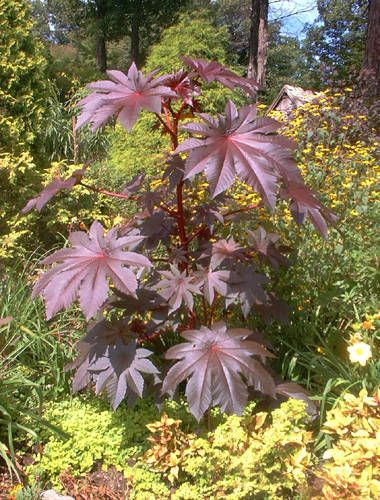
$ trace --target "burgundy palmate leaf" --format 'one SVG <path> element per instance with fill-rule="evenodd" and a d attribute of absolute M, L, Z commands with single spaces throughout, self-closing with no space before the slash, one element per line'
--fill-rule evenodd
<path fill-rule="evenodd" d="M 220 240 L 212 244 L 211 257 L 210 265 L 214 269 L 219 265 L 225 261 L 235 261 L 244 258 L 243 248 L 239 244 L 235 242 L 233 238 L 228 239 L 230 240 Z"/>
<path fill-rule="evenodd" d="M 205 225 L 211 231 L 217 222 L 224 224 L 224 219 L 223 214 L 219 212 L 216 204 L 204 204 L 199 206 L 195 207 L 195 213 L 192 220 L 193 220 L 194 224 Z M 209 233 L 205 233 L 206 235 Z M 203 233 L 200 234 L 203 235 Z"/>
<path fill-rule="evenodd" d="M 66 370 L 77 369 L 73 381 L 73 391 L 76 392 L 95 382 L 97 393 L 106 391 L 115 409 L 126 396 L 130 399 L 131 392 L 141 397 L 144 385 L 144 381 L 140 373 L 159 374 L 158 370 L 147 358 L 152 352 L 137 348 L 135 335 L 131 332 L 126 320 L 121 320 L 111 323 L 104 320 L 95 324 L 84 338 L 77 344 L 78 356 L 73 362 L 66 366 Z"/>
<path fill-rule="evenodd" d="M 168 216 L 166 212 L 159 210 L 144 219 L 139 227 L 141 234 L 145 237 L 144 244 L 145 248 L 150 249 L 155 248 L 158 243 L 167 243 L 170 236 L 176 229 L 173 219 Z"/>
<path fill-rule="evenodd" d="M 274 357 L 263 345 L 245 339 L 251 332 L 245 329 L 236 329 L 228 330 L 224 322 L 214 323 L 211 329 L 203 326 L 198 330 L 188 330 L 181 334 L 188 342 L 177 345 L 169 349 L 165 355 L 166 359 L 175 359 L 179 360 L 169 371 L 163 382 L 162 392 L 171 394 L 181 382 L 187 379 L 186 396 L 192 413 L 198 421 L 210 406 L 219 406 L 224 412 L 241 414 L 247 402 L 247 385 L 251 385 L 260 390 L 275 397 L 275 385 L 271 376 L 258 360 L 251 356 Z"/>
<path fill-rule="evenodd" d="M 137 192 L 141 186 L 145 178 L 145 173 L 140 173 L 142 174 L 137 174 L 131 181 L 124 185 L 123 190 L 122 188 L 122 193 L 127 195 L 131 195 Z"/>
<path fill-rule="evenodd" d="M 89 367 L 89 371 L 94 374 L 96 385 L 96 393 L 106 392 L 111 402 L 113 409 L 117 408 L 125 397 L 130 395 L 127 393 L 130 391 L 141 398 L 143 394 L 144 384 L 144 380 L 141 373 L 152 374 L 159 374 L 158 370 L 148 358 L 153 352 L 142 348 L 136 348 L 136 341 L 132 340 L 126 344 L 121 339 L 117 339 L 114 344 L 109 345 L 106 354 L 94 362 Z"/>
<path fill-rule="evenodd" d="M 280 299 L 279 299 L 272 293 L 268 293 L 267 301 L 263 303 L 258 302 L 254 304 L 254 308 L 262 317 L 265 322 L 269 324 L 274 320 L 275 320 L 284 324 L 289 324 L 289 318 L 290 308 L 288 304 Z"/>
<path fill-rule="evenodd" d="M 293 382 L 284 382 L 277 385 L 276 388 L 276 393 L 283 396 L 293 398 L 299 400 L 304 401 L 306 405 L 306 410 L 309 416 L 316 418 L 318 414 L 318 409 L 315 403 L 311 400 L 307 391 L 302 387 L 298 384 Z"/>
<path fill-rule="evenodd" d="M 269 262 L 274 269 L 278 270 L 280 265 L 288 267 L 289 262 L 286 256 L 284 256 L 276 246 L 276 244 L 279 239 L 279 235 L 272 233 L 267 233 L 263 227 L 260 226 L 254 231 L 247 230 L 249 244 L 250 243 L 258 256 L 261 260 Z"/>
<path fill-rule="evenodd" d="M 128 250 L 129 245 L 135 245 L 137 236 L 135 235 L 118 238 L 115 227 L 106 234 L 100 222 L 93 222 L 89 234 L 80 231 L 70 233 L 69 240 L 73 248 L 60 249 L 43 260 L 41 264 L 54 265 L 51 269 L 45 272 L 37 281 L 33 290 L 33 298 L 41 294 L 45 301 L 47 318 L 49 319 L 60 309 L 69 307 L 78 296 L 81 308 L 87 319 L 93 316 L 107 299 L 109 286 L 108 279 L 109 277 L 116 288 L 127 294 L 135 295 L 137 287 L 137 281 L 134 271 L 151 266 L 150 262 L 145 256 Z"/>
<path fill-rule="evenodd" d="M 89 330 L 86 336 L 76 344 L 76 349 L 78 353 L 77 357 L 70 363 L 65 366 L 65 370 L 76 370 L 72 383 L 73 392 L 77 392 L 83 389 L 93 381 L 93 375 L 89 370 L 90 366 L 105 355 L 109 346 L 119 340 L 129 341 L 136 336 L 128 328 L 128 322 L 124 320 L 120 320 L 112 323 L 103 320 L 96 323 Z"/>
<path fill-rule="evenodd" d="M 141 314 L 148 312 L 160 311 L 162 310 L 167 311 L 168 309 L 165 299 L 154 290 L 147 288 L 140 287 L 136 290 L 136 296 L 127 295 L 115 290 L 115 299 L 112 300 L 112 303 L 115 307 L 122 308 L 127 315 L 131 316 L 136 313 Z"/>
<path fill-rule="evenodd" d="M 59 192 L 63 190 L 69 190 L 73 187 L 80 182 L 85 172 L 89 165 L 88 162 L 84 167 L 73 172 L 73 173 L 70 177 L 66 179 L 62 179 L 61 177 L 57 177 L 52 181 L 35 197 L 30 200 L 20 212 L 24 214 L 35 208 L 39 213 L 47 203 Z"/>
<path fill-rule="evenodd" d="M 177 310 L 183 303 L 191 310 L 193 310 L 194 300 L 192 295 L 200 293 L 200 285 L 196 280 L 196 276 L 187 276 L 185 271 L 181 271 L 173 265 L 170 266 L 170 271 L 160 271 L 160 273 L 164 278 L 154 286 L 161 296 L 167 300 L 171 308 L 171 312 Z"/>
<path fill-rule="evenodd" d="M 164 298 L 155 291 L 148 288 L 143 288 L 140 286 L 136 292 L 136 298 L 130 295 L 126 295 L 116 290 L 115 291 L 115 296 L 111 301 L 112 306 L 123 310 L 124 314 L 131 317 L 134 315 L 141 315 L 149 312 L 149 315 L 153 330 L 155 325 L 163 323 L 167 320 L 169 312 L 169 307 Z M 150 324 L 144 323 L 143 328 L 140 323 L 134 331 L 145 335 L 150 328 Z"/>
<path fill-rule="evenodd" d="M 254 305 L 266 304 L 268 301 L 268 296 L 263 287 L 263 285 L 268 283 L 269 279 L 265 275 L 257 273 L 254 267 L 238 264 L 235 269 L 231 274 L 229 281 L 229 294 L 226 300 L 226 305 L 230 305 L 234 300 L 238 299 L 241 305 L 242 312 L 246 318 L 249 312 Z"/>
<path fill-rule="evenodd" d="M 189 73 L 183 70 L 181 70 L 173 74 L 165 76 L 167 77 L 162 81 L 162 84 L 170 88 L 175 94 L 175 98 L 180 98 L 183 102 L 192 107 L 193 105 L 193 98 L 199 95 L 200 91 L 199 86 L 196 85 L 189 76 Z"/>
<path fill-rule="evenodd" d="M 197 279 L 201 285 L 203 289 L 203 293 L 205 298 L 211 306 L 214 301 L 215 293 L 219 293 L 221 296 L 226 297 L 228 293 L 228 282 L 230 278 L 230 271 L 225 270 L 215 271 L 211 269 L 203 269 L 197 273 Z"/>
<path fill-rule="evenodd" d="M 307 216 L 308 216 L 315 227 L 321 234 L 325 238 L 327 238 L 328 230 L 327 222 L 334 224 L 337 220 L 337 217 L 320 202 L 313 191 L 304 184 L 294 184 L 290 183 L 286 188 L 284 188 L 282 193 L 285 198 L 291 199 L 290 209 L 293 216 L 297 223 L 302 224 Z"/>
<path fill-rule="evenodd" d="M 202 59 L 195 59 L 183 56 L 181 58 L 187 66 L 192 68 L 196 74 L 198 74 L 205 82 L 209 83 L 213 81 L 217 81 L 226 87 L 232 90 L 236 88 L 239 88 L 252 97 L 255 97 L 257 90 L 261 87 L 254 79 L 246 78 L 240 76 L 226 68 L 216 61 L 209 61 Z"/>
<path fill-rule="evenodd" d="M 155 207 L 157 207 L 161 202 L 163 198 L 163 191 L 158 190 L 154 191 L 148 190 L 141 194 L 139 199 L 140 201 L 141 206 L 145 207 L 150 214 L 152 215 L 154 211 Z"/>
<path fill-rule="evenodd" d="M 205 172 L 210 185 L 211 191 L 213 197 L 229 188 L 234 181 L 236 176 L 250 185 L 263 196 L 266 203 L 272 208 L 275 204 L 280 180 L 284 180 L 284 171 L 297 168 L 293 159 L 290 149 L 293 145 L 292 141 L 275 133 L 281 125 L 277 121 L 264 117 L 257 117 L 256 105 L 247 106 L 242 108 L 238 112 L 232 100 L 227 102 L 225 110 L 225 116 L 219 115 L 216 119 L 204 114 L 200 115 L 204 123 L 193 123 L 182 126 L 185 130 L 199 137 L 187 139 L 177 147 L 175 153 L 189 152 L 186 164 L 185 178 L 189 178 L 200 172 Z"/>
<path fill-rule="evenodd" d="M 181 264 L 186 263 L 188 262 L 189 252 L 185 249 L 182 247 L 178 247 L 180 248 L 173 248 L 170 253 L 170 262 L 171 262 L 177 266 Z"/>
<path fill-rule="evenodd" d="M 166 76 L 154 78 L 155 71 L 144 76 L 133 63 L 130 68 L 127 75 L 120 71 L 114 70 L 107 71 L 110 80 L 103 80 L 92 83 L 87 86 L 92 92 L 77 104 L 82 110 L 78 117 L 76 128 L 79 128 L 88 123 L 92 123 L 92 130 L 96 130 L 107 122 L 112 116 L 116 116 L 119 122 L 129 131 L 137 120 L 139 114 L 142 109 L 156 113 L 161 113 L 161 99 L 164 97 L 177 96 L 170 88 L 163 84 Z"/>
<path fill-rule="evenodd" d="M 178 155 L 170 157 L 167 163 L 167 167 L 163 175 L 163 179 L 168 179 L 169 183 L 169 191 L 173 191 L 176 187 L 183 179 L 185 167 L 185 161 Z"/>

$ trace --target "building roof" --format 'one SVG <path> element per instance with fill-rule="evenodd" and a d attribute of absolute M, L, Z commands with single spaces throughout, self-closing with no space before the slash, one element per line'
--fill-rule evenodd
<path fill-rule="evenodd" d="M 319 93 L 309 90 L 305 90 L 300 87 L 297 87 L 289 85 L 284 85 L 269 107 L 267 112 L 274 110 L 282 111 L 286 114 L 288 114 L 296 108 L 306 103 L 311 101 L 317 97 Z"/>

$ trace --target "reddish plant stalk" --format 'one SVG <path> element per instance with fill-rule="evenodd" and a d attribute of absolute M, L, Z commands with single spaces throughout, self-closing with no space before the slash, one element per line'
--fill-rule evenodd
<path fill-rule="evenodd" d="M 123 199 L 127 199 L 136 201 L 140 198 L 136 196 L 133 196 L 121 193 L 118 193 L 106 190 L 89 185 L 80 181 L 78 184 L 94 192 L 112 197 L 120 198 Z"/>
<path fill-rule="evenodd" d="M 182 106 L 176 114 L 169 103 L 163 106 L 166 121 L 164 122 L 160 116 L 160 121 L 166 130 L 170 133 L 172 150 L 176 149 L 178 145 L 178 122 L 180 119 L 183 108 Z M 183 189 L 184 183 L 182 180 L 177 186 L 176 192 L 177 204 L 176 218 L 178 225 L 178 231 L 181 245 L 186 251 L 188 247 L 188 241 L 186 233 L 186 226 L 183 202 Z M 187 264 L 181 264 L 182 269 L 187 269 Z M 172 120 L 169 118 L 171 113 Z"/>

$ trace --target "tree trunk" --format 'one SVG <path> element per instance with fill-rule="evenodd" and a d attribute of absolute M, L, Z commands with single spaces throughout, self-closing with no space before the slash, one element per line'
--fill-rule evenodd
<path fill-rule="evenodd" d="M 136 18 L 132 20 L 131 33 L 131 59 L 138 67 L 140 64 L 140 29 L 138 20 Z"/>
<path fill-rule="evenodd" d="M 107 61 L 106 38 L 106 22 L 107 8 L 105 0 L 95 0 L 96 12 L 96 64 L 99 71 L 103 73 L 107 70 Z"/>
<path fill-rule="evenodd" d="M 269 40 L 268 25 L 268 16 L 269 0 L 260 0 L 259 22 L 258 43 L 257 66 L 257 80 L 259 84 L 263 87 L 265 87 L 266 68 L 267 62 L 268 44 Z"/>
<path fill-rule="evenodd" d="M 107 59 L 106 42 L 105 37 L 103 32 L 99 32 L 96 37 L 96 64 L 99 71 L 103 73 L 106 71 L 107 67 Z"/>
<path fill-rule="evenodd" d="M 259 26 L 260 18 L 260 0 L 251 0 L 250 23 L 249 47 L 248 62 L 248 66 L 247 77 L 250 78 L 257 79 L 258 63 L 257 59 L 258 53 Z"/>
<path fill-rule="evenodd" d="M 363 84 L 363 92 L 366 97 L 380 97 L 380 0 L 369 0 L 367 32 L 365 53 L 361 75 Z"/>

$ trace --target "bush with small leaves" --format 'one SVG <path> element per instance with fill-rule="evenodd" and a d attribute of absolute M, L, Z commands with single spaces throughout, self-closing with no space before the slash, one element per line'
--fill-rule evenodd
<path fill-rule="evenodd" d="M 349 393 L 345 394 L 338 402 L 335 408 L 328 412 L 326 422 L 321 430 L 331 438 L 331 447 L 325 451 L 320 469 L 317 474 L 323 482 L 323 497 L 329 500 L 340 498 L 360 499 L 367 498 L 380 498 L 380 450 L 379 445 L 380 423 L 380 392 L 375 393 L 372 398 L 363 389 L 357 397 Z"/>
<path fill-rule="evenodd" d="M 152 434 L 147 440 L 151 443 L 151 447 L 146 453 L 144 457 L 144 462 L 150 466 L 154 471 L 159 472 L 165 476 L 172 482 L 177 479 L 181 465 L 186 459 L 187 453 L 194 453 L 194 441 L 197 435 L 187 434 L 180 429 L 181 420 L 170 419 L 167 414 L 163 414 L 160 421 L 148 424 L 147 427 Z"/>
<path fill-rule="evenodd" d="M 128 460 L 142 453 L 147 447 L 146 439 L 149 433 L 144 425 L 155 419 L 158 413 L 154 406 L 145 402 L 132 412 L 128 411 L 124 408 L 119 408 L 116 412 L 112 412 L 104 401 L 96 400 L 77 399 L 49 403 L 44 416 L 47 420 L 58 427 L 66 435 L 66 439 L 50 433 L 42 432 L 43 453 L 36 455 L 34 464 L 29 467 L 29 478 L 34 477 L 52 483 L 54 487 L 61 487 L 59 477 L 62 472 L 68 471 L 75 477 L 79 476 L 92 471 L 97 463 L 101 463 L 104 468 L 114 466 L 121 471 Z"/>
<path fill-rule="evenodd" d="M 181 496 L 181 491 L 186 489 L 189 484 L 196 485 L 199 499 L 209 495 L 231 499 L 266 498 L 288 498 L 306 487 L 309 468 L 312 464 L 311 446 L 312 435 L 308 428 L 308 418 L 305 411 L 305 404 L 300 401 L 290 400 L 270 413 L 263 412 L 244 417 L 231 416 L 210 435 L 208 439 L 201 438 L 195 441 L 194 453 L 185 462 L 183 469 L 189 480 L 181 485 L 174 498 L 197 498 Z"/>

